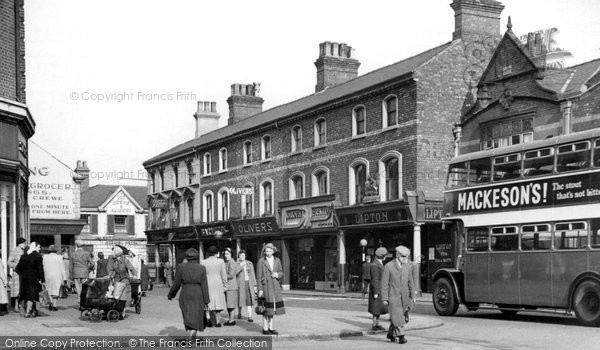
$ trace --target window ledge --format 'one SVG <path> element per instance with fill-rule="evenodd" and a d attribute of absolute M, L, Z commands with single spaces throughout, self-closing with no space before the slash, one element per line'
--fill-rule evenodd
<path fill-rule="evenodd" d="M 212 176 L 212 173 L 207 174 L 203 175 L 202 174 L 202 178 L 207 178 Z"/>
<path fill-rule="evenodd" d="M 352 136 L 352 140 L 358 139 L 362 139 L 366 137 L 366 132 L 365 134 L 357 135 Z"/>
<path fill-rule="evenodd" d="M 220 174 L 229 172 L 228 171 L 228 169 L 222 169 L 224 170 L 220 170 L 219 173 Z"/>
<path fill-rule="evenodd" d="M 303 150 L 298 150 L 296 151 L 292 152 L 291 151 L 290 156 L 295 156 L 300 155 L 304 153 Z"/>
<path fill-rule="evenodd" d="M 272 158 L 268 158 L 270 159 L 264 159 L 260 161 L 261 164 L 271 162 L 272 160 Z"/>
<path fill-rule="evenodd" d="M 320 145 L 313 147 L 313 151 L 314 151 L 326 148 L 327 145 L 325 144 L 321 144 L 323 145 Z"/>
<path fill-rule="evenodd" d="M 382 129 L 383 132 L 399 129 L 399 125 L 397 124 L 395 125 L 386 127 Z"/>

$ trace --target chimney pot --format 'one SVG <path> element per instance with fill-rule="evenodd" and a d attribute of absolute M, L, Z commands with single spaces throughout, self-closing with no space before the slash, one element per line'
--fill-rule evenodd
<path fill-rule="evenodd" d="M 210 112 L 210 102 L 206 101 L 204 103 L 204 111 L 206 112 Z"/>
<path fill-rule="evenodd" d="M 314 63 L 317 69 L 317 83 L 315 87 L 316 92 L 322 91 L 327 87 L 336 85 L 358 77 L 358 69 L 360 62 L 354 58 L 352 51 L 352 47 L 345 43 L 331 42 L 327 41 L 319 44 L 321 54 Z"/>
<path fill-rule="evenodd" d="M 229 105 L 229 115 L 228 124 L 230 125 L 246 118 L 262 112 L 262 105 L 264 101 L 262 98 L 258 96 L 255 86 L 256 82 L 252 84 L 235 84 L 231 85 L 236 87 L 232 90 L 232 95 L 226 100 Z"/>
<path fill-rule="evenodd" d="M 216 113 L 216 102 L 211 102 L 211 112 Z"/>

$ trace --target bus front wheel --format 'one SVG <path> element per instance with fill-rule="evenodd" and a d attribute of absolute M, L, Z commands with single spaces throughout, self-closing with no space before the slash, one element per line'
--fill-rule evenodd
<path fill-rule="evenodd" d="M 600 326 L 600 282 L 593 280 L 585 280 L 578 285 L 573 296 L 573 301 L 572 303 L 575 314 L 580 323 L 586 326 Z"/>
<path fill-rule="evenodd" d="M 446 316 L 450 316 L 455 314 L 458 308 L 458 301 L 451 282 L 446 278 L 440 278 L 435 284 L 433 294 L 433 301 L 434 307 L 436 311 L 439 315 Z"/>

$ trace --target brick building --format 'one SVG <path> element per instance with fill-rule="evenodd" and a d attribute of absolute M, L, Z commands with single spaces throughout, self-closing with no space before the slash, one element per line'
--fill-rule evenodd
<path fill-rule="evenodd" d="M 167 249 L 169 259 L 180 261 L 188 247 L 205 249 L 212 244 L 246 250 L 250 259 L 256 261 L 264 243 L 271 241 L 277 246 L 284 266 L 284 288 L 339 289 L 354 288 L 357 272 L 364 255 L 383 245 L 392 253 L 395 246 L 403 244 L 413 248 L 415 262 L 424 264 L 420 269 L 424 289 L 431 273 L 440 267 L 453 264 L 445 256 L 451 244 L 440 217 L 447 162 L 454 154 L 452 127 L 465 107 L 463 101 L 485 67 L 500 36 L 500 16 L 503 6 L 495 0 L 456 0 L 450 5 L 454 11 L 455 29 L 451 41 L 404 60 L 363 75 L 358 75 L 359 63 L 349 45 L 327 42 L 319 44 L 319 54 L 315 63 L 317 74 L 316 93 L 263 112 L 258 84 L 233 84 L 230 89 L 228 126 L 214 130 L 218 116 L 215 102 L 199 102 L 196 114 L 196 138 L 149 159 L 144 165 L 151 175 L 149 191 L 150 217 L 149 243 Z"/>
<path fill-rule="evenodd" d="M 0 257 L 5 267 L 9 251 L 16 245 L 17 237 L 29 238 L 29 226 L 28 203 L 27 197 L 29 176 L 28 163 L 28 141 L 35 132 L 35 123 L 25 102 L 25 58 L 24 29 L 24 13 L 22 0 L 8 0 L 0 2 L 0 44 L 2 51 L 0 58 L 0 249 L 1 253 Z"/>

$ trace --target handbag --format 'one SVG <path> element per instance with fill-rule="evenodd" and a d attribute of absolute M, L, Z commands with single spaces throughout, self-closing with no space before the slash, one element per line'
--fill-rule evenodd
<path fill-rule="evenodd" d="M 265 302 L 265 298 L 263 297 L 259 298 L 257 298 L 257 305 L 255 308 L 255 313 L 259 315 L 264 315 L 266 312 Z"/>
<path fill-rule="evenodd" d="M 46 306 L 51 304 L 51 301 L 50 296 L 48 290 L 44 287 L 42 287 L 42 289 L 39 293 L 39 297 L 40 303 L 42 306 Z"/>

